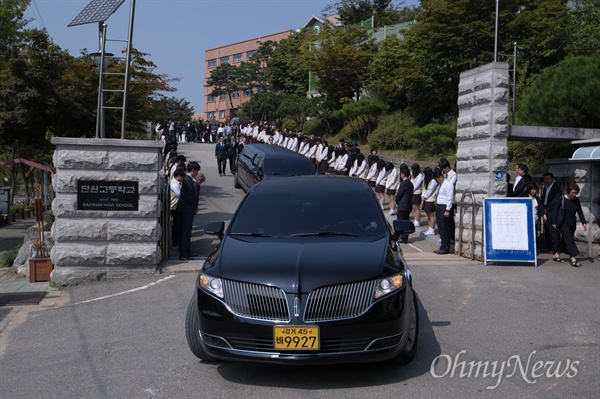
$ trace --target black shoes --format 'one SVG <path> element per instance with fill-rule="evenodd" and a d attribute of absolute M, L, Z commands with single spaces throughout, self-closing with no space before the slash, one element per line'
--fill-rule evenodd
<path fill-rule="evenodd" d="M 449 254 L 449 251 L 436 250 L 432 252 L 436 253 L 434 254 L 442 255 Z"/>
<path fill-rule="evenodd" d="M 179 260 L 190 261 L 195 260 L 195 258 L 191 257 L 184 257 L 180 256 L 179 259 Z"/>

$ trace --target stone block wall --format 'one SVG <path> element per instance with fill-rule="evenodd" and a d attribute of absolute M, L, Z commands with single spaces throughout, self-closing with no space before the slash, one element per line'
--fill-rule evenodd
<path fill-rule="evenodd" d="M 52 184 L 55 194 L 52 209 L 55 216 L 52 232 L 55 243 L 50 255 L 55 268 L 50 279 L 58 286 L 86 283 L 109 279 L 124 278 L 134 275 L 154 273 L 162 258 L 159 242 L 162 230 L 159 222 L 161 209 L 159 194 L 164 183 L 164 177 L 159 173 L 162 168 L 161 142 L 109 139 L 91 139 L 55 138 L 51 142 L 56 145 L 53 162 L 57 172 Z M 77 184 L 78 180 L 113 181 L 137 181 L 139 186 L 139 206 L 137 211 L 77 210 Z"/>
<path fill-rule="evenodd" d="M 482 201 L 483 197 L 506 196 L 507 184 L 505 179 L 508 167 L 508 154 L 509 114 L 508 107 L 510 95 L 509 89 L 510 81 L 508 63 L 492 63 L 463 73 L 460 77 L 458 102 L 459 112 L 457 131 L 457 163 L 456 168 L 458 175 L 455 198 L 455 202 L 460 203 L 464 193 L 472 193 L 473 197 L 469 195 L 463 199 L 467 205 L 458 208 L 455 216 L 456 222 L 456 241 L 455 250 L 466 257 L 482 260 L 482 216 L 483 212 Z M 475 234 L 472 233 L 473 221 L 472 212 L 475 207 Z M 502 172 L 501 178 L 496 178 L 496 172 Z M 461 211 L 463 215 L 462 225 L 460 222 Z"/>

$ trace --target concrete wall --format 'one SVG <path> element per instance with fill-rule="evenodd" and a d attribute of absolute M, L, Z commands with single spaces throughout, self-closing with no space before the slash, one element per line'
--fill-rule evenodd
<path fill-rule="evenodd" d="M 154 273 L 162 257 L 158 243 L 162 231 L 159 222 L 161 207 L 158 198 L 164 179 L 159 172 L 163 166 L 160 154 L 162 142 L 108 139 L 53 138 L 52 143 L 56 145 L 53 162 L 56 170 L 53 186 L 56 196 L 52 204 L 55 221 L 51 231 L 55 242 L 50 255 L 55 268 L 50 280 L 58 286 L 87 283 L 103 280 L 123 278 L 135 275 Z M 135 211 L 94 211 L 77 209 L 77 184 L 78 180 L 119 181 L 137 181 L 139 185 L 139 209 Z"/>
<path fill-rule="evenodd" d="M 467 257 L 482 260 L 482 220 L 483 210 L 481 206 L 482 197 L 505 196 L 507 188 L 505 178 L 508 167 L 508 157 L 509 85 L 510 81 L 508 63 L 493 63 L 462 73 L 460 77 L 458 102 L 459 110 L 457 137 L 458 144 L 456 169 L 458 174 L 455 201 L 460 203 L 464 193 L 472 192 L 474 196 L 463 199 L 468 203 L 480 204 L 473 206 L 458 207 L 456 215 L 456 240 L 455 251 Z M 471 245 L 473 226 L 475 230 L 475 244 Z M 501 172 L 500 178 L 496 178 L 496 172 Z M 471 215 L 475 208 L 475 218 Z"/>

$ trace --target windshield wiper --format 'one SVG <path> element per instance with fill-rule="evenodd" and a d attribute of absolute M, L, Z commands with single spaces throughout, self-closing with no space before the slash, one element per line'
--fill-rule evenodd
<path fill-rule="evenodd" d="M 291 237 L 304 236 L 346 236 L 359 237 L 361 236 L 356 234 L 350 233 L 338 232 L 322 231 L 322 232 L 300 233 L 294 234 L 290 234 Z"/>
<path fill-rule="evenodd" d="M 261 233 L 255 232 L 247 233 L 243 232 L 245 233 L 231 233 L 228 235 L 233 236 L 243 236 L 262 237 L 273 237 L 270 235 L 265 233 Z"/>

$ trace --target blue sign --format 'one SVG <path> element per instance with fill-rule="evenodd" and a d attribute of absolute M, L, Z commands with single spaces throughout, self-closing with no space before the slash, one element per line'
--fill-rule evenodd
<path fill-rule="evenodd" d="M 532 198 L 483 198 L 484 246 L 484 261 L 486 266 L 489 261 L 512 262 L 532 262 L 537 266 L 535 231 L 535 220 L 533 202 Z"/>

